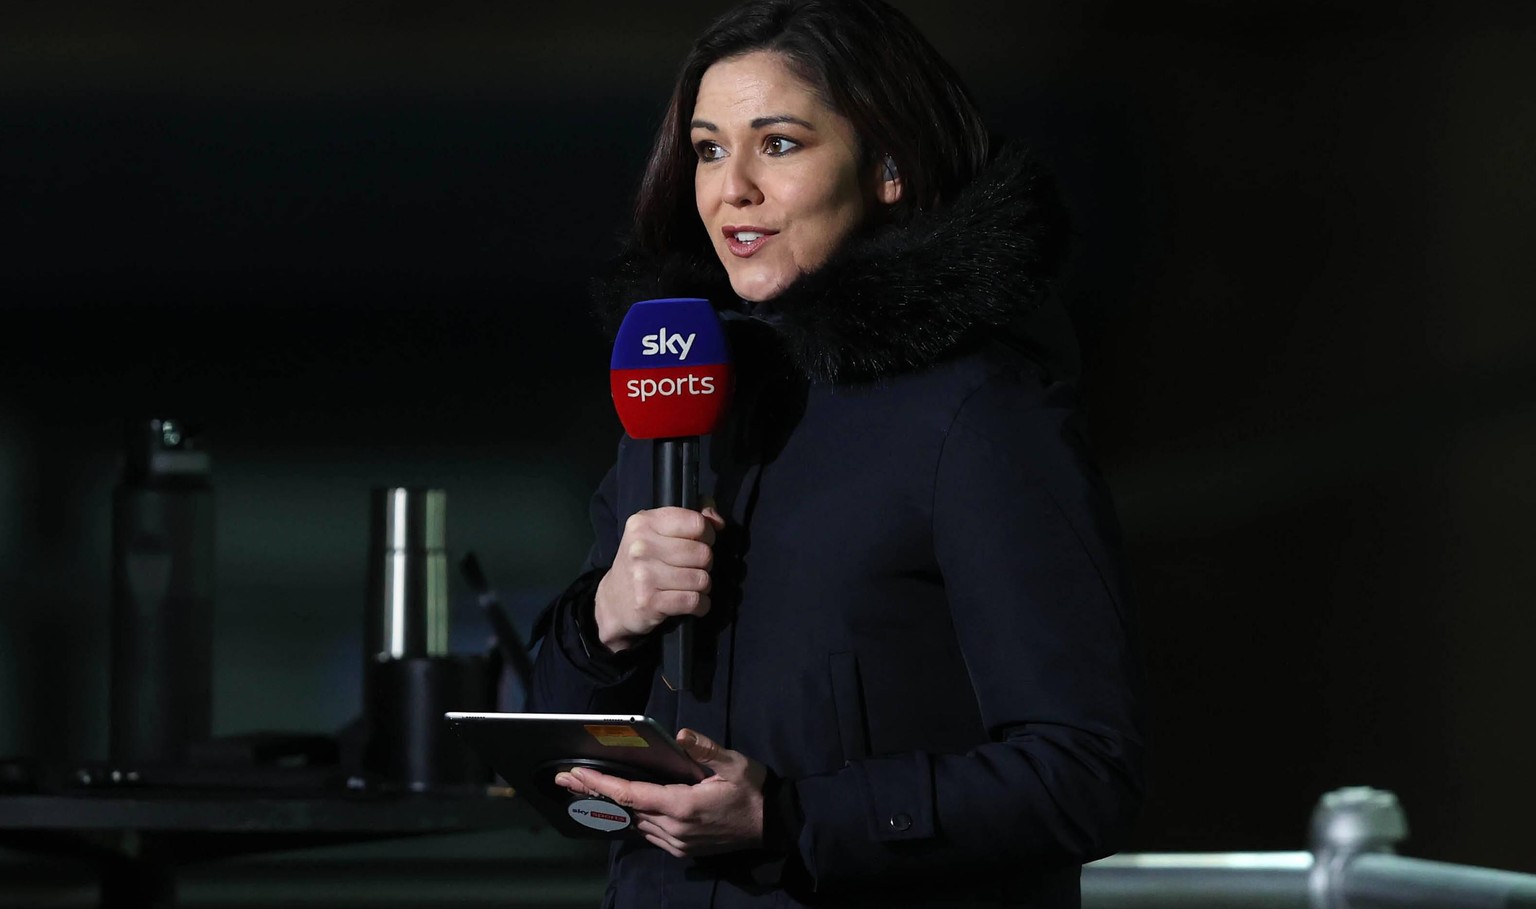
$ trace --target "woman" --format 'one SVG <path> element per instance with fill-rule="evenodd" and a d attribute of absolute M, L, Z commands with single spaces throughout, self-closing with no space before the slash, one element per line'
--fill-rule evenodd
<path fill-rule="evenodd" d="M 649 786 L 589 771 L 559 776 L 559 785 L 629 805 L 646 836 L 614 847 L 608 903 L 616 907 L 801 905 L 1076 906 L 1080 864 L 1113 851 L 1139 803 L 1141 754 L 1133 658 L 1111 507 L 1080 449 L 1067 345 L 1049 330 L 1048 288 L 1061 249 L 1061 211 L 1025 153 L 994 149 L 958 78 L 904 17 L 877 0 L 761 0 L 734 9 L 709 27 L 686 59 L 641 185 L 631 246 L 599 290 L 616 322 L 629 302 L 666 296 L 705 295 L 723 312 L 737 362 L 738 390 L 728 425 L 704 442 L 704 513 L 650 507 L 651 444 L 626 439 L 592 503 L 596 542 L 586 571 L 549 609 L 532 695 L 537 710 L 647 714 L 679 730 L 679 740 L 716 775 L 694 786 Z M 658 628 L 677 615 L 696 615 L 701 679 L 691 692 L 671 692 L 658 676 Z"/>

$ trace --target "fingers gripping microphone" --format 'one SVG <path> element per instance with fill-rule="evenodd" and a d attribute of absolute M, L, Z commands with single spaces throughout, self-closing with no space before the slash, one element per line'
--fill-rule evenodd
<path fill-rule="evenodd" d="M 732 386 L 732 368 L 722 326 L 707 300 L 688 298 L 644 301 L 631 306 L 619 330 L 611 358 L 611 392 L 620 421 L 632 439 L 654 439 L 653 505 L 677 506 L 699 510 L 699 437 L 714 431 L 724 414 Z M 662 671 L 664 680 L 673 691 L 692 688 L 692 618 L 678 619 L 663 639 Z"/>

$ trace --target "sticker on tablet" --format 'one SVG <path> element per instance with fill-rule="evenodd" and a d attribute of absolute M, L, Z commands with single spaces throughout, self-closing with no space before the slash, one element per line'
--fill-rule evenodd
<path fill-rule="evenodd" d="M 626 829 L 632 825 L 632 818 L 626 809 L 612 802 L 596 799 L 587 798 L 574 801 L 568 806 L 568 813 L 572 819 L 586 827 L 605 832 L 613 832 Z"/>
<path fill-rule="evenodd" d="M 648 747 L 648 743 L 631 726 L 617 725 L 585 725 L 584 728 L 601 744 L 605 746 L 624 747 Z"/>

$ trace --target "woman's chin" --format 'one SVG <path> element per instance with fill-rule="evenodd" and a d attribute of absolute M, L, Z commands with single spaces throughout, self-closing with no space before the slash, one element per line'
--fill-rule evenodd
<path fill-rule="evenodd" d="M 773 299 L 783 292 L 791 282 L 779 274 L 758 274 L 730 275 L 730 282 L 733 290 L 739 298 L 746 302 L 759 303 Z"/>
<path fill-rule="evenodd" d="M 732 288 L 735 293 L 742 301 L 750 303 L 760 303 L 770 300 L 778 294 L 778 288 L 755 283 L 743 284 L 745 283 L 732 282 Z"/>

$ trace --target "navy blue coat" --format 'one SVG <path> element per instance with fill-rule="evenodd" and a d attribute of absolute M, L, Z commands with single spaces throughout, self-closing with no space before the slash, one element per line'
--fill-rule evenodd
<path fill-rule="evenodd" d="M 787 831 L 781 847 L 701 860 L 678 860 L 638 839 L 615 848 L 609 902 L 618 909 L 810 905 L 1077 906 L 1080 865 L 1115 850 L 1139 803 L 1142 776 L 1135 649 L 1111 503 L 1084 450 L 1073 385 L 1015 333 L 977 331 L 976 319 L 931 355 L 912 353 L 896 369 L 860 368 L 855 355 L 832 377 L 804 368 L 794 311 L 730 325 L 742 372 L 730 426 L 704 441 L 702 493 L 716 499 L 729 524 L 717 543 L 713 610 L 696 628 L 703 665 L 695 692 L 673 693 L 660 681 L 655 645 L 612 658 L 581 638 L 596 582 L 613 560 L 626 517 L 651 505 L 651 443 L 625 439 L 591 506 L 595 541 L 585 574 L 553 606 L 531 693 L 536 709 L 559 712 L 644 712 L 673 728 L 691 727 L 765 764 L 778 781 L 775 824 Z"/>

